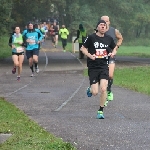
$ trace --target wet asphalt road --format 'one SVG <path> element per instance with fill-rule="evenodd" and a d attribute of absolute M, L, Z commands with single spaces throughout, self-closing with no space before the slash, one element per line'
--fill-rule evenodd
<path fill-rule="evenodd" d="M 59 48 L 55 49 L 51 46 L 49 41 L 47 41 L 40 53 L 39 61 L 40 73 L 33 78 L 29 77 L 31 73 L 28 66 L 27 60 L 25 60 L 20 83 L 16 81 L 16 75 L 11 75 L 12 64 L 12 60 L 9 58 L 0 63 L 0 71 L 0 96 L 6 98 L 6 100 L 14 104 L 26 113 L 29 117 L 55 136 L 63 138 L 64 141 L 71 142 L 78 150 L 150 150 L 150 98 L 149 96 L 118 87 L 113 85 L 114 100 L 107 105 L 104 110 L 105 120 L 100 120 L 96 119 L 96 113 L 99 107 L 99 96 L 88 98 L 86 95 L 86 89 L 89 85 L 88 77 L 83 77 L 83 70 L 86 66 L 84 59 L 80 63 L 76 57 L 78 55 L 67 52 L 65 53 Z M 134 59 L 131 57 L 118 57 L 118 62 L 128 60 L 128 62 L 135 60 L 135 62 L 145 62 L 145 64 L 149 65 L 149 59 Z"/>

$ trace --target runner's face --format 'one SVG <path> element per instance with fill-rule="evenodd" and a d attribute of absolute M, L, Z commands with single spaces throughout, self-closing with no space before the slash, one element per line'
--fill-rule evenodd
<path fill-rule="evenodd" d="M 100 23 L 97 28 L 98 29 L 98 33 L 99 31 L 102 35 L 103 34 L 106 32 L 106 24 L 104 23 Z"/>
<path fill-rule="evenodd" d="M 18 35 L 20 33 L 20 29 L 21 28 L 17 27 L 16 26 L 15 31 Z"/>
<path fill-rule="evenodd" d="M 109 27 L 110 24 L 109 17 L 105 16 L 105 17 L 100 18 L 105 21 L 108 27 Z"/>
<path fill-rule="evenodd" d="M 33 29 L 33 24 L 29 24 L 29 29 Z"/>

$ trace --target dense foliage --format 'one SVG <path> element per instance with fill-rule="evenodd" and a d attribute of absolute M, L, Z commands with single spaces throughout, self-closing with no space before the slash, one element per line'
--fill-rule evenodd
<path fill-rule="evenodd" d="M 149 37 L 150 25 L 150 1 L 148 0 L 93 0 L 95 1 L 87 0 L 74 0 L 76 1 L 68 0 L 33 0 L 35 1 L 27 0 L 0 0 L 0 26 L 1 34 L 9 30 L 11 25 L 15 23 L 20 25 L 24 27 L 27 21 L 33 20 L 38 22 L 40 21 L 47 20 L 52 17 L 59 18 L 60 25 L 65 23 L 73 35 L 76 30 L 79 23 L 83 23 L 86 27 L 89 32 L 92 32 L 95 26 L 97 21 L 102 15 L 106 15 L 110 16 L 110 20 L 112 25 L 120 30 L 126 40 L 142 37 Z"/>

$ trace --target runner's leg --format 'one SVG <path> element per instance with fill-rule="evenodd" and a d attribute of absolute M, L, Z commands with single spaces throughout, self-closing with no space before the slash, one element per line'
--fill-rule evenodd
<path fill-rule="evenodd" d="M 18 71 L 18 75 L 19 77 L 22 71 L 22 66 L 24 59 L 24 54 L 20 55 L 19 56 L 19 64 Z"/>

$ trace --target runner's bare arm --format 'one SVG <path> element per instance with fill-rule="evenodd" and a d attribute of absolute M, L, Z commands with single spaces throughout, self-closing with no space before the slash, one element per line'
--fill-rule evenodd
<path fill-rule="evenodd" d="M 89 50 L 82 45 L 81 49 L 80 49 L 84 55 L 85 55 L 90 58 L 90 59 L 95 60 L 96 56 L 95 58 L 95 54 L 91 55 L 88 51 Z"/>
<path fill-rule="evenodd" d="M 120 32 L 118 31 L 120 30 L 115 29 L 115 33 L 118 40 L 116 44 L 118 46 L 120 46 L 122 44 L 123 38 Z"/>

